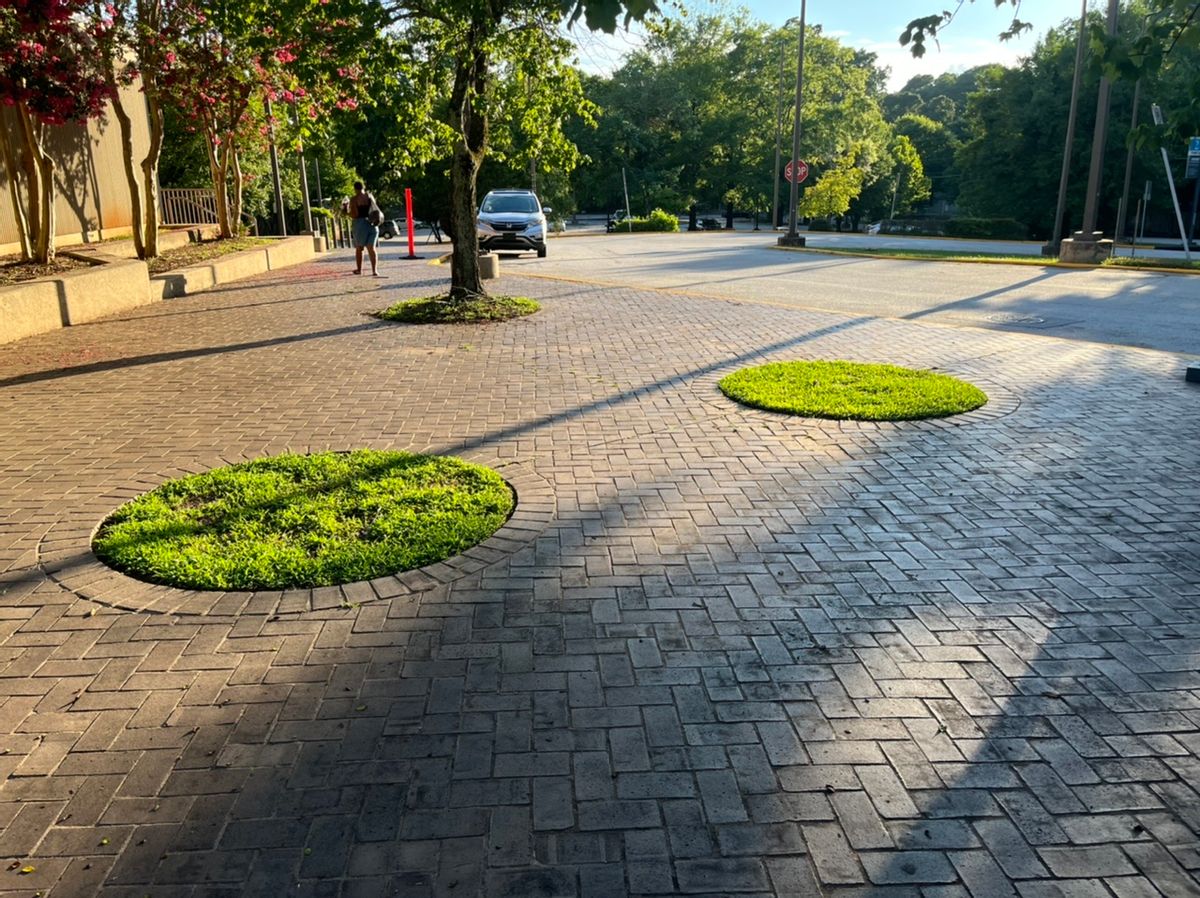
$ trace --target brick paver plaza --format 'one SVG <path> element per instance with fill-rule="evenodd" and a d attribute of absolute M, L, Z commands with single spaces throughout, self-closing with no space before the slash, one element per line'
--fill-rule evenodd
<path fill-rule="evenodd" d="M 363 313 L 443 286 L 446 269 L 392 263 L 384 284 L 348 277 L 344 256 L 0 348 L 0 872 L 0 896 L 447 896 L 838 895 L 952 898 L 1198 895 L 1200 862 L 1200 388 L 1184 383 L 1180 356 L 1093 344 L 507 276 L 501 288 L 541 299 L 541 314 L 488 327 L 408 327 L 380 323 Z M 519 517 L 480 549 L 420 574 L 308 593 L 203 595 L 137 584 L 95 564 L 88 534 L 113 507 L 171 476 L 274 453 L 365 447 L 451 452 L 498 467 L 519 490 Z M 740 409 L 715 389 L 721 375 L 748 363 L 801 356 L 935 366 L 980 384 L 993 402 L 949 422 L 870 425 L 797 419 Z"/>

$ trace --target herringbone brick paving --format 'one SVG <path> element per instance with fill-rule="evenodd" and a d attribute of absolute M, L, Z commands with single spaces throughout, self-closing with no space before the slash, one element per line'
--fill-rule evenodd
<path fill-rule="evenodd" d="M 345 259 L 330 259 L 271 277 L 0 348 L 0 851 L 15 867 L 0 871 L 0 895 L 209 896 L 656 896 L 1196 896 L 1200 866 L 1200 487 L 1196 475 L 1200 391 L 1183 384 L 1178 357 L 1144 351 L 555 282 L 505 280 L 504 289 L 539 296 L 545 308 L 535 317 L 493 326 L 416 328 L 380 324 L 362 313 L 444 283 L 435 268 L 395 268 L 386 288 L 344 276 Z M 211 597 L 204 609 L 119 579 L 68 590 L 46 572 L 87 557 L 87 532 L 116 504 L 172 475 L 270 453 L 359 447 L 425 448 L 518 467 L 544 486 L 548 512 L 483 564 L 439 568 L 399 589 L 358 585 L 332 595 Z M 800 356 L 934 365 L 982 383 L 994 399 L 984 410 L 946 423 L 867 425 L 782 418 L 731 406 L 714 389 L 722 372 L 762 359 Z M 175 614 L 123 611 L 152 599 Z"/>

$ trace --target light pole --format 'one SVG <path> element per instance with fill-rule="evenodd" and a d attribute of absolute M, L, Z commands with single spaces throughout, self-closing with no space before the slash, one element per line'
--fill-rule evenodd
<path fill-rule="evenodd" d="M 1098 92 L 1096 121 L 1091 152 L 1091 161 L 1081 229 L 1060 245 L 1060 259 L 1070 262 L 1099 263 L 1111 255 L 1113 246 L 1112 241 L 1102 239 L 1102 233 L 1097 231 L 1098 205 L 1107 132 L 1107 124 L 1111 86 L 1111 80 L 1106 75 L 1101 78 Z M 1110 37 L 1115 37 L 1117 30 L 1119 6 L 1118 0 L 1109 0 L 1107 14 L 1107 32 Z"/>
<path fill-rule="evenodd" d="M 802 100 L 805 36 L 806 0 L 801 0 L 799 45 L 797 71 L 792 153 L 791 160 L 793 164 L 793 176 L 790 183 L 789 215 L 789 229 L 787 235 L 778 238 L 778 246 L 805 246 L 805 239 L 797 234 L 797 214 L 799 191 L 799 181 L 798 174 L 795 170 L 795 163 L 800 157 Z"/>
<path fill-rule="evenodd" d="M 283 201 L 278 154 L 276 145 L 271 100 L 268 93 L 265 100 L 265 111 L 267 120 L 270 157 L 278 225 L 281 237 L 287 235 L 286 221 Z"/>
<path fill-rule="evenodd" d="M 782 121 L 783 114 L 782 107 L 782 93 L 784 78 L 784 67 L 785 63 L 784 54 L 780 56 L 780 73 L 777 97 L 775 123 L 775 154 L 773 174 L 773 184 L 774 184 L 771 222 L 773 231 L 779 224 L 778 210 L 779 204 L 779 189 Z"/>
<path fill-rule="evenodd" d="M 1074 140 L 1076 117 L 1081 78 L 1087 7 L 1087 0 L 1082 0 L 1082 4 L 1076 48 L 1074 70 L 1065 143 L 1064 147 L 1054 226 L 1047 244 L 1042 247 L 1042 255 L 1050 257 L 1058 255 L 1062 234 L 1071 152 Z"/>
<path fill-rule="evenodd" d="M 1172 196 L 1173 204 L 1184 252 L 1185 260 L 1189 264 L 1191 260 L 1189 239 L 1185 230 L 1183 219 L 1167 150 L 1165 146 L 1160 146 L 1161 152 L 1168 185 Z M 1152 115 L 1155 126 L 1161 128 L 1164 124 L 1164 118 L 1160 107 L 1156 104 L 1151 104 Z"/>

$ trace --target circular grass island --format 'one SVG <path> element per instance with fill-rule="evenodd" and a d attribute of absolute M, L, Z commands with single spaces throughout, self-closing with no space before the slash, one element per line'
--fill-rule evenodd
<path fill-rule="evenodd" d="M 508 320 L 532 314 L 540 310 L 540 305 L 532 299 L 521 297 L 474 295 L 463 299 L 451 300 L 446 294 L 424 298 L 402 301 L 374 314 L 382 320 L 413 324 L 439 324 L 474 323 Z"/>
<path fill-rule="evenodd" d="M 734 372 L 719 381 L 720 390 L 729 398 L 751 407 L 803 416 L 838 420 L 895 421 L 943 417 L 976 409 L 987 402 L 987 396 L 975 386 L 947 375 L 883 364 L 867 364 L 844 361 L 794 361 L 767 364 Z"/>
<path fill-rule="evenodd" d="M 361 450 L 310 455 L 283 455 L 230 466 L 168 482 L 122 506 L 100 525 L 92 542 L 95 555 L 109 566 L 140 580 L 187 589 L 249 591 L 337 585 L 402 572 L 453 557 L 489 537 L 507 521 L 516 504 L 512 488 L 494 470 L 453 458 L 392 451 Z"/>

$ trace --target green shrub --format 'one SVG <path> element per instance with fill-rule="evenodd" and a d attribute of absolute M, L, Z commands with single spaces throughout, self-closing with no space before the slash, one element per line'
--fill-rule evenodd
<path fill-rule="evenodd" d="M 950 237 L 1019 240 L 1027 239 L 1028 234 L 1026 226 L 1020 222 L 1010 218 L 956 218 L 945 221 L 944 234 Z"/>
<path fill-rule="evenodd" d="M 635 232 L 679 232 L 679 226 L 678 219 L 673 215 L 659 208 L 655 208 L 648 217 L 637 217 L 621 222 L 618 230 L 631 230 Z"/>
<path fill-rule="evenodd" d="M 833 227 L 830 223 L 828 219 L 822 218 L 815 218 L 808 223 L 808 230 L 811 232 L 824 232 L 833 231 Z"/>
<path fill-rule="evenodd" d="M 1024 223 L 1008 218 L 962 218 L 932 219 L 895 219 L 882 221 L 880 231 L 885 234 L 902 234 L 914 236 L 942 236 L 964 238 L 1017 240 L 1028 240 L 1028 232 Z"/>

